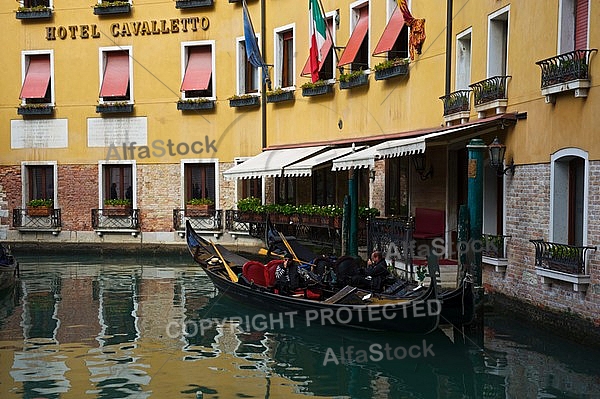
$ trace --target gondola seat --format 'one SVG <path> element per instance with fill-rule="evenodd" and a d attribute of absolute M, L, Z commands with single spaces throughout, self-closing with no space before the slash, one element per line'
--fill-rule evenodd
<path fill-rule="evenodd" d="M 422 239 L 426 240 L 440 237 L 444 237 L 445 231 L 445 211 L 441 210 L 425 208 L 415 208 L 415 224 L 413 234 L 413 239 Z"/>
<path fill-rule="evenodd" d="M 265 287 L 269 287 L 267 280 L 267 272 L 265 266 L 261 262 L 255 261 L 247 261 L 243 266 L 242 271 L 242 275 L 251 283 Z"/>

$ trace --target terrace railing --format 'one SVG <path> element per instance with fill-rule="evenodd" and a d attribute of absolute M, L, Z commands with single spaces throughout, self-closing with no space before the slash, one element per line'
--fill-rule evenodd
<path fill-rule="evenodd" d="M 200 211 L 182 209 L 178 208 L 179 209 L 173 209 L 173 228 L 177 231 L 184 231 L 186 220 L 189 220 L 193 228 L 198 231 L 222 232 L 223 228 L 223 224 L 222 220 L 223 214 L 223 210 L 216 210 L 212 209 L 206 212 L 198 212 Z"/>
<path fill-rule="evenodd" d="M 139 209 L 128 208 L 120 209 L 111 209 L 106 208 L 102 209 L 91 209 L 92 227 L 94 230 L 117 231 L 140 231 Z"/>
<path fill-rule="evenodd" d="M 27 208 L 15 208 L 13 211 L 13 227 L 19 230 L 24 231 L 58 231 L 62 228 L 61 219 L 61 209 L 48 209 L 48 214 L 43 216 L 29 215 Z"/>
<path fill-rule="evenodd" d="M 576 246 L 564 244 L 548 242 L 541 240 L 529 240 L 535 247 L 535 266 L 542 268 L 569 274 L 578 275 L 586 275 L 586 255 L 589 250 L 595 251 L 597 247 L 589 246 Z"/>

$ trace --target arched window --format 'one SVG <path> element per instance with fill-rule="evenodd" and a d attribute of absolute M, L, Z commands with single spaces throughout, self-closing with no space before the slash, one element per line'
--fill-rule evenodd
<path fill-rule="evenodd" d="M 588 152 L 575 148 L 568 148 L 556 152 L 551 158 L 550 210 L 550 241 L 553 242 L 579 246 L 587 245 L 587 223 L 589 172 Z"/>

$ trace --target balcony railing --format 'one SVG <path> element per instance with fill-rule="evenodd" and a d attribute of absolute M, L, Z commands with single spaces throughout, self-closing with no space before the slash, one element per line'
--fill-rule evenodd
<path fill-rule="evenodd" d="M 470 109 L 470 90 L 459 90 L 439 98 L 443 101 L 444 107 L 444 116 L 462 112 L 468 112 Z"/>
<path fill-rule="evenodd" d="M 468 85 L 473 89 L 474 104 L 475 106 L 499 100 L 507 100 L 507 94 L 506 90 L 507 84 L 507 80 L 512 76 L 496 76 Z"/>
<path fill-rule="evenodd" d="M 140 232 L 139 209 L 128 208 L 120 209 L 114 209 L 105 208 L 101 209 L 91 209 L 92 226 L 93 230 L 110 231 Z"/>
<path fill-rule="evenodd" d="M 206 212 L 201 212 L 194 210 L 178 209 L 173 209 L 173 228 L 177 231 L 184 231 L 186 221 L 190 221 L 193 228 L 198 231 L 222 232 L 223 228 L 222 218 L 223 212 L 222 210 L 215 210 L 213 209 Z"/>
<path fill-rule="evenodd" d="M 596 247 L 588 246 L 575 246 L 571 245 L 547 242 L 543 240 L 529 240 L 535 247 L 535 266 L 541 268 L 574 275 L 586 275 L 586 253 L 590 250 L 596 250 Z"/>
<path fill-rule="evenodd" d="M 550 86 L 575 80 L 585 80 L 589 79 L 589 63 L 591 54 L 598 49 L 591 49 L 589 50 L 577 50 L 559 55 L 536 62 L 541 68 L 541 88 L 543 89 Z"/>
<path fill-rule="evenodd" d="M 61 227 L 61 209 L 48 209 L 47 215 L 42 215 L 38 216 L 34 214 L 30 214 L 26 208 L 15 208 L 13 211 L 13 227 L 21 231 L 60 231 Z"/>
<path fill-rule="evenodd" d="M 411 265 L 412 260 L 413 244 L 412 245 L 413 238 L 412 234 L 414 230 L 414 218 L 371 218 L 368 229 L 367 252 L 369 254 L 376 250 L 387 252 L 392 244 L 396 247 L 394 252 L 398 257 L 399 260 Z"/>

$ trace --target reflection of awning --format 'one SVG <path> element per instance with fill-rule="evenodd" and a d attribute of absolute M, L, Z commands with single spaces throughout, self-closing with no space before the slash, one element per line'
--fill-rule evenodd
<path fill-rule="evenodd" d="M 205 90 L 208 88 L 212 72 L 212 58 L 210 46 L 199 46 L 197 47 L 191 47 L 189 50 L 188 62 L 185 73 L 181 89 L 181 91 L 200 90 Z"/>
<path fill-rule="evenodd" d="M 100 97 L 120 97 L 126 95 L 129 82 L 129 55 L 127 51 L 112 51 L 106 53 L 106 64 L 100 93 Z"/>
<path fill-rule="evenodd" d="M 46 94 L 49 84 L 51 71 L 50 68 L 50 59 L 48 55 L 41 55 L 37 56 L 29 56 L 29 64 L 19 98 L 23 99 L 44 98 Z"/>
<path fill-rule="evenodd" d="M 289 177 L 294 176 L 298 177 L 303 176 L 311 176 L 312 174 L 313 168 L 326 163 L 343 156 L 347 155 L 354 150 L 350 147 L 344 148 L 334 148 L 306 159 L 302 161 L 285 167 L 283 172 L 284 176 Z M 359 146 L 356 150 L 364 148 Z"/>
<path fill-rule="evenodd" d="M 224 177 L 231 179 L 239 178 L 278 177 L 282 176 L 282 169 L 286 166 L 304 159 L 326 148 L 328 146 L 313 146 L 315 147 L 294 148 L 271 150 L 265 151 L 228 170 L 223 173 Z"/>
<path fill-rule="evenodd" d="M 404 25 L 404 19 L 399 7 L 396 7 L 372 55 L 377 55 L 391 50 L 393 47 Z"/>
<path fill-rule="evenodd" d="M 362 7 L 360 10 L 360 14 L 359 19 L 355 27 L 343 53 L 342 54 L 338 62 L 338 67 L 344 66 L 353 63 L 364 40 L 367 34 L 369 26 L 368 7 Z"/>

